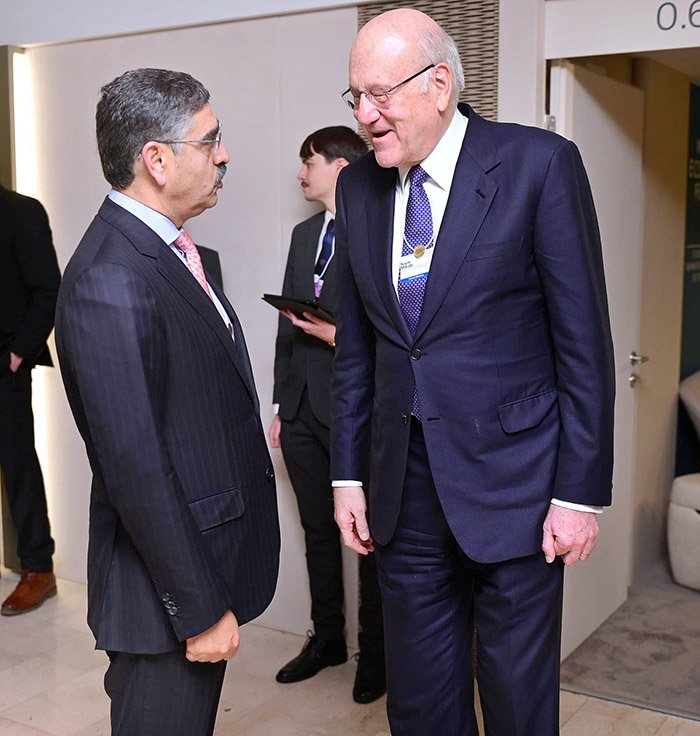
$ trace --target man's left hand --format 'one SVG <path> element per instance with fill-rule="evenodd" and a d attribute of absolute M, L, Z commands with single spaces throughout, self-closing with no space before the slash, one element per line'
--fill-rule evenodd
<path fill-rule="evenodd" d="M 22 357 L 10 351 L 10 369 L 12 373 L 16 373 L 19 369 L 23 361 Z"/>
<path fill-rule="evenodd" d="M 282 313 L 289 318 L 293 325 L 302 329 L 305 333 L 315 337 L 329 344 L 335 342 L 336 326 L 307 312 L 303 313 L 304 319 L 301 319 L 288 309 Z"/>
<path fill-rule="evenodd" d="M 555 556 L 561 556 L 566 566 L 575 566 L 578 562 L 587 560 L 596 545 L 599 530 L 595 513 L 575 510 L 551 504 L 544 522 L 542 549 L 548 563 L 553 563 Z"/>

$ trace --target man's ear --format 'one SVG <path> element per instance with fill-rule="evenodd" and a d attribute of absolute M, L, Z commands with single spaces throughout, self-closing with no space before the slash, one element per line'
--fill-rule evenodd
<path fill-rule="evenodd" d="M 438 112 L 445 112 L 449 106 L 452 93 L 453 83 L 452 74 L 449 66 L 445 63 L 441 63 L 435 66 L 433 77 L 433 82 L 437 89 L 438 94 L 437 99 Z"/>
<path fill-rule="evenodd" d="M 340 158 L 335 159 L 334 164 L 335 164 L 337 168 L 336 169 L 338 175 L 342 169 L 343 168 L 349 164 L 349 162 L 346 158 L 342 157 L 338 157 Z"/>
<path fill-rule="evenodd" d="M 163 145 L 155 141 L 149 141 L 143 147 L 139 158 L 149 174 L 160 187 L 164 186 L 166 182 L 166 168 Z"/>

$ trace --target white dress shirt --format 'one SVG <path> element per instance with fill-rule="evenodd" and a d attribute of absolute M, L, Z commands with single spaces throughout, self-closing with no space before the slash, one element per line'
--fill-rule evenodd
<path fill-rule="evenodd" d="M 191 274 L 185 253 L 175 245 L 175 241 L 183 230 L 177 228 L 174 223 L 161 213 L 126 195 L 113 189 L 108 194 L 110 200 L 136 217 L 159 236 L 183 262 Z M 232 326 L 232 320 L 211 287 L 210 294 L 214 305 L 235 342 Z"/>
<path fill-rule="evenodd" d="M 437 242 L 439 233 L 450 192 L 452 181 L 468 125 L 468 118 L 456 110 L 449 127 L 431 152 L 420 164 L 428 177 L 423 186 L 430 203 L 433 222 L 434 241 Z M 410 189 L 408 174 L 411 167 L 401 166 L 398 171 L 395 193 L 394 222 L 392 249 L 392 272 L 394 288 L 398 296 L 399 265 L 403 244 L 406 211 Z M 572 503 L 553 498 L 550 503 L 564 507 L 585 512 L 602 513 L 602 507 Z M 360 481 L 333 480 L 332 487 L 353 486 L 362 486 Z"/>

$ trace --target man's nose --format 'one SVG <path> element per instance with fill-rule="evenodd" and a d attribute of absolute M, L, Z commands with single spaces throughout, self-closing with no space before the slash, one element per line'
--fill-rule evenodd
<path fill-rule="evenodd" d="M 215 162 L 217 165 L 221 163 L 228 164 L 230 160 L 228 151 L 223 143 L 220 143 L 219 149 L 215 156 Z"/>
<path fill-rule="evenodd" d="M 367 125 L 377 120 L 380 115 L 378 108 L 368 100 L 366 94 L 361 94 L 358 103 L 353 111 L 355 119 L 362 125 Z"/>

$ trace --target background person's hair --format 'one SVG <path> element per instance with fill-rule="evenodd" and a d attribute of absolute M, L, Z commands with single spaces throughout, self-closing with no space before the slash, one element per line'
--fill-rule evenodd
<path fill-rule="evenodd" d="M 186 138 L 192 126 L 192 117 L 208 103 L 210 95 L 208 91 L 200 82 L 184 72 L 145 68 L 128 71 L 102 87 L 96 113 L 96 128 L 98 149 L 105 178 L 116 189 L 123 189 L 130 185 L 134 178 L 134 165 L 145 143 L 151 140 L 169 140 Z M 172 144 L 175 155 L 179 153 L 180 146 Z"/>
<path fill-rule="evenodd" d="M 321 154 L 328 163 L 340 158 L 345 158 L 350 164 L 368 152 L 366 144 L 358 134 L 347 126 L 330 126 L 318 130 L 310 134 L 304 141 L 300 149 L 300 156 L 302 160 L 308 159 L 315 153 Z"/>
<path fill-rule="evenodd" d="M 453 39 L 440 27 L 436 26 L 427 32 L 423 33 L 417 41 L 417 47 L 423 58 L 424 66 L 431 64 L 446 63 L 451 70 L 453 83 L 452 95 L 450 101 L 452 106 L 456 107 L 461 93 L 465 86 L 464 73 L 458 49 Z M 431 71 L 420 78 L 421 87 L 423 92 L 427 92 L 429 85 Z"/>

